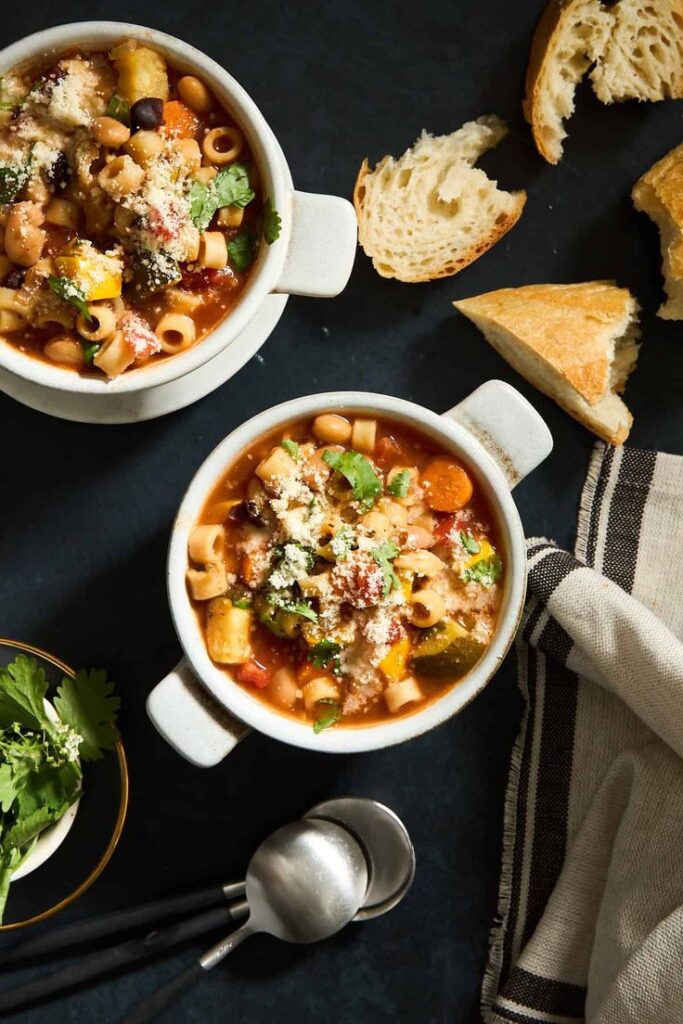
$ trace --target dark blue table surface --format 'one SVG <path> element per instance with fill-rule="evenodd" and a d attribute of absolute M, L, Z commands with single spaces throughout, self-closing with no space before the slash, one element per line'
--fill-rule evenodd
<path fill-rule="evenodd" d="M 129 818 L 120 847 L 99 883 L 59 920 L 94 914 L 205 881 L 238 877 L 259 839 L 321 798 L 350 793 L 379 797 L 402 815 L 415 840 L 419 869 L 409 898 L 393 913 L 312 948 L 286 946 L 268 938 L 255 938 L 167 1016 L 168 1022 L 266 1021 L 460 1023 L 479 1020 L 478 992 L 496 900 L 504 791 L 509 755 L 521 712 L 512 657 L 476 703 L 440 729 L 400 748 L 350 757 L 321 757 L 254 735 L 218 768 L 205 772 L 187 765 L 157 736 L 144 715 L 145 695 L 180 656 L 165 597 L 164 564 L 169 528 L 180 495 L 201 460 L 234 426 L 265 407 L 304 393 L 342 388 L 383 391 L 444 411 L 489 377 L 499 377 L 518 386 L 546 418 L 556 440 L 553 456 L 515 492 L 527 532 L 572 544 L 579 494 L 592 444 L 592 437 L 518 377 L 450 306 L 452 300 L 499 286 L 612 278 L 631 288 L 643 305 L 644 349 L 627 393 L 635 418 L 633 444 L 683 453 L 682 328 L 654 317 L 661 295 L 657 233 L 628 197 L 635 178 L 682 137 L 681 104 L 602 106 L 583 88 L 562 164 L 552 169 L 537 156 L 519 107 L 526 59 L 541 0 L 430 0 L 426 3 L 367 0 L 285 3 L 269 0 L 225 4 L 151 0 L 149 4 L 62 1 L 35 5 L 7 4 L 2 16 L 5 43 L 57 22 L 97 18 L 141 21 L 185 39 L 225 65 L 254 97 L 282 143 L 299 189 L 349 195 L 361 158 L 401 153 L 423 129 L 444 133 L 481 114 L 494 112 L 509 120 L 511 135 L 483 164 L 506 187 L 528 189 L 528 203 L 520 224 L 484 258 L 453 279 L 415 287 L 379 279 L 361 252 L 346 293 L 332 302 L 292 298 L 282 321 L 259 355 L 225 386 L 189 409 L 150 423 L 104 428 L 50 420 L 0 395 L 3 462 L 0 543 L 0 633 L 50 648 L 71 663 L 107 665 L 124 698 L 122 728 L 130 760 L 132 792 Z M 201 943 L 181 954 L 15 1017 L 23 1024 L 73 1021 L 113 1024 L 132 1002 L 167 978 L 203 947 Z"/>

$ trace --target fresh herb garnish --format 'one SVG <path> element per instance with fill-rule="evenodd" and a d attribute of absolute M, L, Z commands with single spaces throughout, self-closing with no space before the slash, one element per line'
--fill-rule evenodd
<path fill-rule="evenodd" d="M 323 639 L 311 648 L 308 655 L 308 660 L 317 668 L 324 668 L 331 665 L 332 671 L 336 674 L 341 673 L 340 655 L 342 648 L 340 644 L 326 639 Z"/>
<path fill-rule="evenodd" d="M 233 268 L 238 272 L 243 272 L 253 263 L 256 257 L 255 240 L 251 232 L 245 229 L 233 238 L 228 244 L 228 255 Z"/>
<path fill-rule="evenodd" d="M 266 596 L 267 604 L 273 608 L 288 613 L 295 614 L 315 623 L 318 621 L 318 615 L 309 602 L 302 600 L 298 600 L 292 597 L 291 592 L 283 592 L 271 591 Z"/>
<path fill-rule="evenodd" d="M 402 498 L 406 497 L 410 486 L 411 478 L 411 473 L 409 469 L 405 469 L 398 472 L 387 486 L 387 492 L 396 497 Z"/>
<path fill-rule="evenodd" d="M 108 104 L 106 114 L 110 117 L 119 121 L 127 127 L 130 127 L 130 106 L 127 101 L 113 94 Z"/>
<path fill-rule="evenodd" d="M 34 659 L 19 655 L 11 664 L 0 669 L 0 874 L 0 920 L 4 909 L 12 874 L 28 854 L 44 829 L 59 820 L 80 795 L 82 772 L 79 761 L 99 760 L 104 750 L 112 749 L 118 738 L 115 722 L 119 707 L 119 698 L 113 695 L 113 686 L 103 671 L 80 671 L 75 679 L 63 678 L 53 703 L 58 715 L 56 722 L 47 714 L 45 703 L 48 687 L 44 671 Z"/>
<path fill-rule="evenodd" d="M 341 709 L 338 703 L 330 699 L 325 698 L 317 702 L 318 706 L 325 705 L 324 709 L 317 719 L 314 723 L 313 728 L 314 733 L 318 734 L 324 730 L 336 724 L 339 720 L 341 716 Z"/>
<path fill-rule="evenodd" d="M 94 357 L 100 349 L 101 345 L 95 342 L 88 342 L 84 340 L 81 340 L 81 344 L 84 360 L 87 365 L 92 365 Z"/>
<path fill-rule="evenodd" d="M 281 218 L 277 211 L 273 205 L 271 199 L 267 198 L 264 205 L 263 214 L 262 233 L 267 244 L 271 244 L 279 238 L 281 231 Z"/>
<path fill-rule="evenodd" d="M 397 544 L 392 541 L 386 541 L 370 552 L 372 556 L 382 570 L 383 576 L 383 588 L 382 597 L 386 598 L 391 589 L 400 587 L 400 581 L 393 566 L 392 561 L 399 553 L 400 550 Z"/>
<path fill-rule="evenodd" d="M 7 100 L 0 100 L 0 110 L 13 110 L 17 104 L 14 102 Z"/>
<path fill-rule="evenodd" d="M 285 437 L 281 442 L 281 446 L 290 456 L 295 462 L 300 461 L 300 445 L 296 442 Z"/>
<path fill-rule="evenodd" d="M 191 219 L 200 232 L 205 232 L 216 212 L 223 207 L 232 205 L 244 208 L 255 198 L 255 192 L 250 188 L 248 170 L 243 164 L 234 164 L 222 170 L 206 185 L 196 179 L 192 184 L 189 194 Z"/>
<path fill-rule="evenodd" d="M 359 452 L 353 451 L 338 452 L 327 450 L 323 454 L 323 460 L 334 470 L 342 474 L 351 485 L 354 498 L 358 500 L 365 510 L 370 509 L 382 491 L 382 485 L 369 460 Z"/>
<path fill-rule="evenodd" d="M 333 536 L 330 545 L 333 553 L 338 560 L 343 561 L 352 549 L 355 542 L 355 535 L 351 526 L 347 524 L 343 524 Z"/>
<path fill-rule="evenodd" d="M 28 179 L 29 171 L 27 166 L 10 165 L 0 166 L 0 204 L 4 204 L 12 202 L 25 184 Z"/>
<path fill-rule="evenodd" d="M 88 322 L 92 322 L 93 318 L 89 311 L 85 295 L 78 285 L 68 277 L 56 277 L 51 274 L 48 278 L 48 283 L 53 292 L 61 299 L 76 308 L 79 312 Z"/>
<path fill-rule="evenodd" d="M 477 582 L 487 588 L 491 586 L 501 578 L 503 569 L 501 560 L 497 555 L 493 555 L 487 559 L 481 559 L 472 566 L 464 570 L 461 578 L 466 582 Z"/>
<path fill-rule="evenodd" d="M 481 549 L 479 542 L 474 537 L 469 530 L 467 531 L 460 531 L 459 536 L 462 545 L 469 554 L 478 554 Z"/>

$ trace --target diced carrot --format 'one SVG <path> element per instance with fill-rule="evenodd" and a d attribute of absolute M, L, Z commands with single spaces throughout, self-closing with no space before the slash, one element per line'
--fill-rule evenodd
<path fill-rule="evenodd" d="M 263 581 L 264 573 L 264 567 L 263 558 L 259 559 L 253 554 L 246 552 L 242 555 L 240 566 L 240 576 L 246 585 L 253 588 L 260 586 Z"/>
<path fill-rule="evenodd" d="M 320 669 L 315 667 L 312 663 L 307 661 L 303 663 L 298 667 L 296 672 L 297 676 L 297 681 L 301 687 L 312 679 L 320 676 L 323 674 Z"/>
<path fill-rule="evenodd" d="M 454 512 L 466 507 L 473 495 L 473 484 L 465 469 L 457 462 L 447 457 L 439 456 L 432 461 L 423 472 L 421 478 L 421 483 L 425 493 L 425 500 L 428 506 L 435 511 Z"/>
<path fill-rule="evenodd" d="M 190 108 L 179 100 L 173 100 L 164 103 L 163 112 L 163 121 L 168 137 L 183 139 L 196 137 L 201 126 L 200 120 Z"/>
<path fill-rule="evenodd" d="M 236 672 L 237 679 L 240 683 L 252 686 L 259 689 L 263 689 L 267 687 L 270 681 L 271 675 L 269 670 L 254 659 L 250 660 L 240 665 Z"/>

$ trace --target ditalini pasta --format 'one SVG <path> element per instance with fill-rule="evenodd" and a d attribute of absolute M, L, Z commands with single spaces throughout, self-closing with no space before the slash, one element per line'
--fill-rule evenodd
<path fill-rule="evenodd" d="M 37 65 L 16 68 L 0 80 L 0 339 L 33 356 L 72 370 L 114 377 L 150 361 L 167 358 L 195 344 L 229 314 L 241 296 L 261 246 L 278 239 L 280 220 L 269 199 L 261 194 L 257 170 L 244 134 L 200 78 L 175 71 L 161 53 L 135 40 L 124 40 L 107 53 L 71 52 Z"/>
<path fill-rule="evenodd" d="M 317 732 L 334 725 L 365 725 L 414 711 L 456 683 L 476 664 L 494 635 L 500 605 L 504 563 L 495 523 L 471 471 L 420 433 L 392 421 L 340 411 L 291 424 L 251 445 L 217 484 L 189 537 L 187 583 L 211 657 L 238 684 L 282 712 L 310 722 Z"/>

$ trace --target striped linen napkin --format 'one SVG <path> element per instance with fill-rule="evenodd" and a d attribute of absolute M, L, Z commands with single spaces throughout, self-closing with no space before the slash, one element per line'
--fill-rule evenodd
<path fill-rule="evenodd" d="M 503 861 L 498 910 L 482 992 L 483 1019 L 492 1024 L 683 1024 L 683 575 L 683 457 L 599 444 L 594 451 L 582 497 L 575 557 L 542 538 L 528 541 L 529 600 L 517 645 L 520 684 L 527 706 L 514 752 L 506 798 Z"/>

